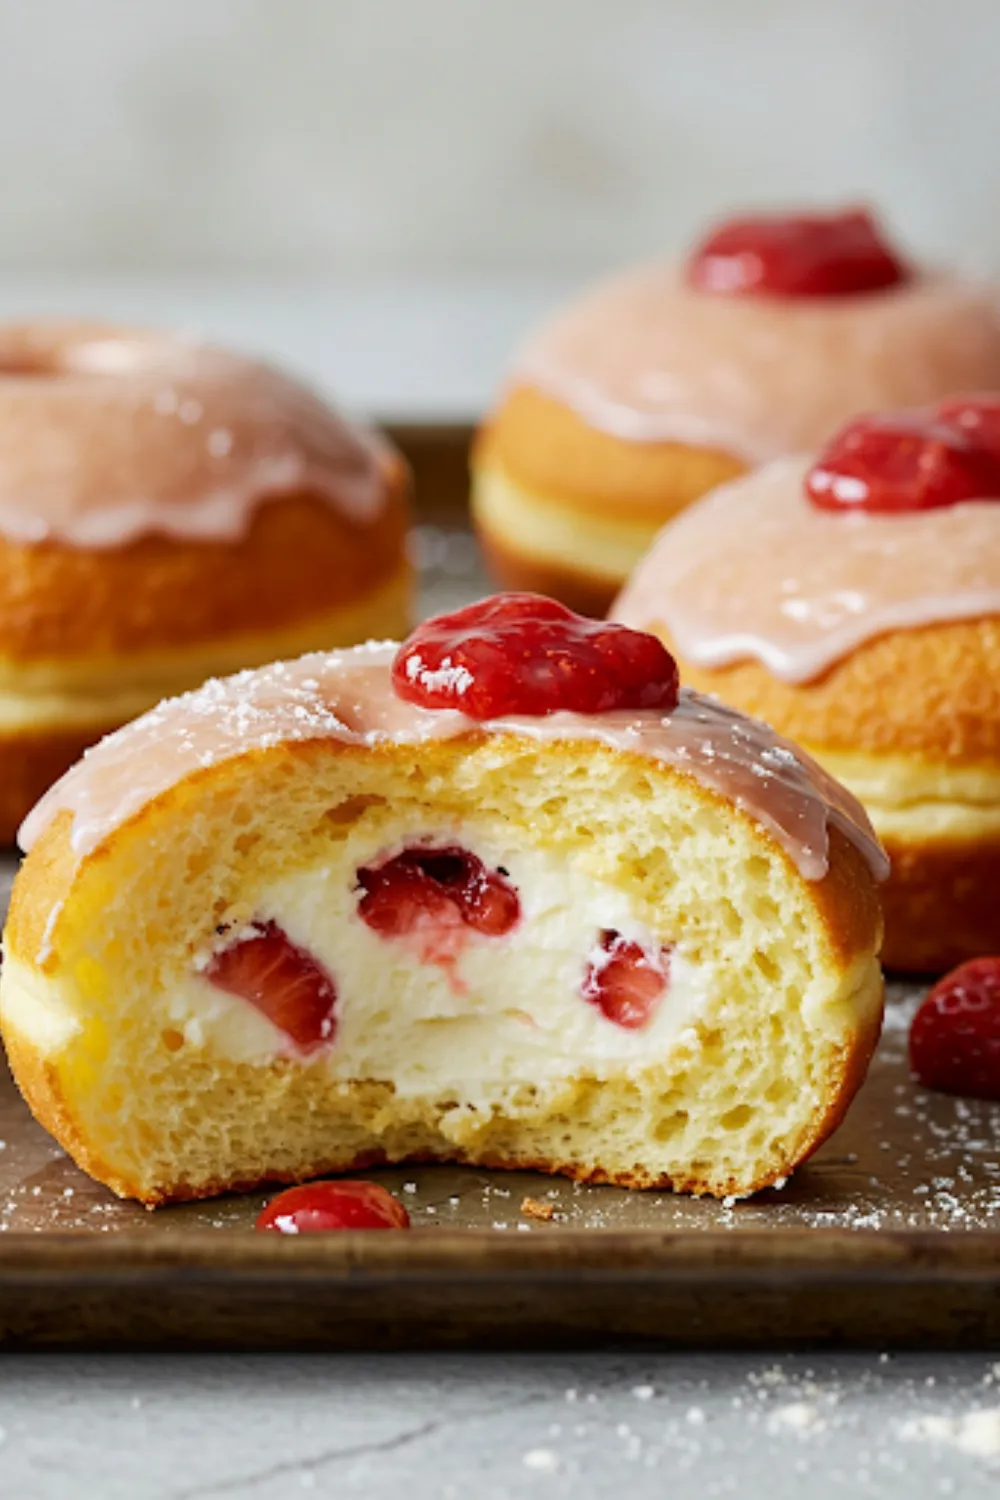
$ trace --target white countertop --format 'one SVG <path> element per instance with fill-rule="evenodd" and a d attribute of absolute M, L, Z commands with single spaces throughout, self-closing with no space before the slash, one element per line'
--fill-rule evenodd
<path fill-rule="evenodd" d="M 573 278 L 535 275 L 400 278 L 345 282 L 143 277 L 65 277 L 0 278 L 0 319 L 52 314 L 171 325 L 279 360 L 308 377 L 349 408 L 381 420 L 443 422 L 473 419 L 488 405 L 517 341 L 554 303 L 574 290 Z"/>
<path fill-rule="evenodd" d="M 304 1495 L 391 1500 L 542 1500 L 713 1500 L 802 1500 L 937 1500 L 988 1500 L 1000 1484 L 1000 1418 L 969 1415 L 1000 1407 L 995 1366 L 988 1357 L 841 1356 L 440 1355 L 423 1356 L 4 1356 L 0 1389 L 2 1492 L 19 1500 L 289 1500 Z"/>

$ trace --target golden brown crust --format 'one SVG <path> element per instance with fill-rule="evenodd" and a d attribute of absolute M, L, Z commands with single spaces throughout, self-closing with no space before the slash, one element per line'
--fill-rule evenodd
<path fill-rule="evenodd" d="M 34 956 L 41 950 L 49 914 L 55 905 L 63 901 L 71 889 L 77 867 L 77 860 L 71 844 L 72 819 L 68 812 L 62 811 L 31 851 L 31 879 L 25 877 L 23 864 L 13 883 L 3 935 L 6 950 L 35 963 Z"/>
<path fill-rule="evenodd" d="M 691 447 L 674 442 L 642 443 L 627 441 L 588 426 L 569 407 L 529 385 L 521 384 L 511 388 L 499 409 L 481 429 L 473 447 L 473 465 L 477 468 L 499 467 L 518 487 L 565 504 L 567 508 L 600 516 L 663 523 L 712 488 L 747 471 L 745 462 L 721 451 Z"/>
<path fill-rule="evenodd" d="M 880 891 L 862 854 L 837 826 L 829 828 L 829 867 L 824 880 L 810 884 L 815 909 L 837 964 L 845 969 L 862 953 L 873 950 L 878 953 L 881 946 L 883 923 Z"/>
<path fill-rule="evenodd" d="M 84 549 L 54 542 L 26 545 L 0 537 L 0 657 L 22 662 L 113 656 L 183 647 L 288 626 L 364 597 L 400 570 L 407 525 L 408 478 L 403 460 L 393 457 L 387 464 L 387 503 L 373 524 L 355 523 L 319 497 L 303 494 L 273 499 L 259 507 L 245 536 L 232 542 L 185 541 L 150 535 L 121 548 Z"/>
<path fill-rule="evenodd" d="M 651 620 L 646 627 L 660 635 L 677 657 L 684 685 L 720 697 L 723 701 L 771 724 L 783 735 L 821 751 L 913 755 L 929 762 L 954 766 L 1000 766 L 1000 618 L 989 618 L 927 626 L 883 635 L 863 645 L 816 680 L 802 684 L 783 683 L 756 661 L 715 669 L 700 668 L 682 658 L 662 623 Z"/>
<path fill-rule="evenodd" d="M 1000 837 L 974 842 L 942 839 L 904 844 L 889 837 L 884 841 L 892 863 L 892 874 L 882 893 L 887 931 L 883 959 L 887 968 L 913 973 L 939 973 L 973 957 L 1000 953 Z"/>
<path fill-rule="evenodd" d="M 142 1201 L 142 1194 L 136 1194 L 123 1178 L 98 1157 L 78 1129 L 72 1111 L 68 1108 L 54 1067 L 12 1027 L 5 1029 L 4 1046 L 11 1071 L 21 1093 L 35 1117 L 85 1171 L 123 1197 L 137 1197 Z"/>

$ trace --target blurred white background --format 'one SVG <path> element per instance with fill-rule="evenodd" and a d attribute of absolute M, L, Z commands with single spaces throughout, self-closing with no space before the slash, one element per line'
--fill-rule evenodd
<path fill-rule="evenodd" d="M 541 313 L 596 271 L 631 257 L 681 250 L 707 219 L 735 206 L 872 199 L 909 250 L 983 270 L 1000 269 L 1000 210 L 995 153 L 1000 133 L 1000 0 L 0 0 L 0 316 L 57 312 L 175 324 L 286 360 L 352 406 L 383 418 L 464 420 L 489 403 L 514 343 Z"/>
<path fill-rule="evenodd" d="M 735 203 L 874 197 L 912 247 L 981 264 L 1000 262 L 1000 205 L 995 154 L 1000 137 L 999 0 L 375 0 L 0 0 L 0 271 L 47 268 L 341 274 L 545 268 L 583 272 L 622 257 L 681 245 L 704 218 Z"/>

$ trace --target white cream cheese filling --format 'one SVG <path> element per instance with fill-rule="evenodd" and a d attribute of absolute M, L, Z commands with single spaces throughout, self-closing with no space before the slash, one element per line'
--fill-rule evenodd
<path fill-rule="evenodd" d="M 580 993 L 601 930 L 611 928 L 653 953 L 671 938 L 634 920 L 628 895 L 543 850 L 503 848 L 466 829 L 407 830 L 405 844 L 458 845 L 476 854 L 489 869 L 504 868 L 518 893 L 522 911 L 517 925 L 504 936 L 485 936 L 468 929 L 450 968 L 420 960 L 405 939 L 386 937 L 371 929 L 358 914 L 357 868 L 399 851 L 403 843 L 346 841 L 324 865 L 288 876 L 260 895 L 252 918 L 276 923 L 327 970 L 338 988 L 334 1045 L 309 1059 L 336 1080 L 391 1080 L 398 1092 L 418 1094 L 450 1088 L 467 1092 L 470 1085 L 504 1086 L 554 1081 L 582 1073 L 599 1077 L 647 1067 L 679 1045 L 698 1048 L 697 1021 L 714 986 L 707 966 L 695 964 L 676 946 L 670 954 L 668 983 L 649 1020 L 638 1030 L 623 1029 Z M 233 1060 L 262 1063 L 290 1052 L 288 1038 L 250 1003 L 222 991 L 199 973 L 212 955 L 206 951 L 167 999 L 169 1020 L 187 1042 Z M 218 946 L 233 942 L 229 932 Z"/>

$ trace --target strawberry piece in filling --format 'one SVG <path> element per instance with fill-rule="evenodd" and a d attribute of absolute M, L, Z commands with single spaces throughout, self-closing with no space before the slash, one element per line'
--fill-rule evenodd
<path fill-rule="evenodd" d="M 910 272 L 899 256 L 887 245 L 873 216 L 863 209 L 824 213 L 760 215 L 729 220 L 715 228 L 695 250 L 687 263 L 687 280 L 701 291 L 734 295 L 768 295 L 794 298 L 851 296 L 885 289 L 909 280 Z"/>
<path fill-rule="evenodd" d="M 519 922 L 521 908 L 518 894 L 503 870 L 490 871 L 476 855 L 458 846 L 433 847 L 416 845 L 378 864 L 360 868 L 356 875 L 362 894 L 357 907 L 360 917 L 382 937 L 411 939 L 422 962 L 433 962 L 451 968 L 470 932 L 489 937 L 505 936 Z"/>
<path fill-rule="evenodd" d="M 656 637 L 624 626 L 585 619 L 553 600 L 536 594 L 501 594 L 421 624 L 400 648 L 392 667 L 392 683 L 397 696 L 427 709 L 456 709 L 479 721 L 506 715 L 544 716 L 561 710 L 590 715 L 619 710 L 674 710 L 678 695 L 678 672 L 673 658 Z"/>
<path fill-rule="evenodd" d="M 930 991 L 911 1022 L 909 1045 L 911 1069 L 921 1084 L 944 1092 L 1000 1101 L 1000 957 L 986 957 L 966 962 L 942 978 Z"/>
<path fill-rule="evenodd" d="M 254 1228 L 260 1231 L 273 1231 L 289 1235 L 359 1229 L 406 1229 L 411 1224 L 405 1207 L 380 1185 L 367 1181 L 323 1181 L 290 1188 L 271 1200 L 258 1217 Z"/>
<path fill-rule="evenodd" d="M 608 1020 L 625 1029 L 633 1030 L 642 1028 L 650 1021 L 668 986 L 671 947 L 663 946 L 652 952 L 637 942 L 626 939 L 615 929 L 605 929 L 600 933 L 597 945 L 590 957 L 581 988 L 583 998 L 598 1007 Z"/>
<path fill-rule="evenodd" d="M 989 447 L 970 420 L 971 406 L 964 407 L 965 420 L 946 418 L 933 409 L 892 412 L 858 418 L 845 426 L 827 444 L 806 476 L 806 494 L 813 504 L 823 510 L 886 513 L 925 511 L 968 501 L 1000 498 L 1000 445 Z"/>
<path fill-rule="evenodd" d="M 299 1053 L 308 1054 L 333 1043 L 335 1037 L 337 993 L 333 979 L 308 951 L 295 945 L 276 922 L 258 922 L 229 946 L 214 954 L 203 976 L 220 989 L 251 1004 L 283 1032 Z"/>

